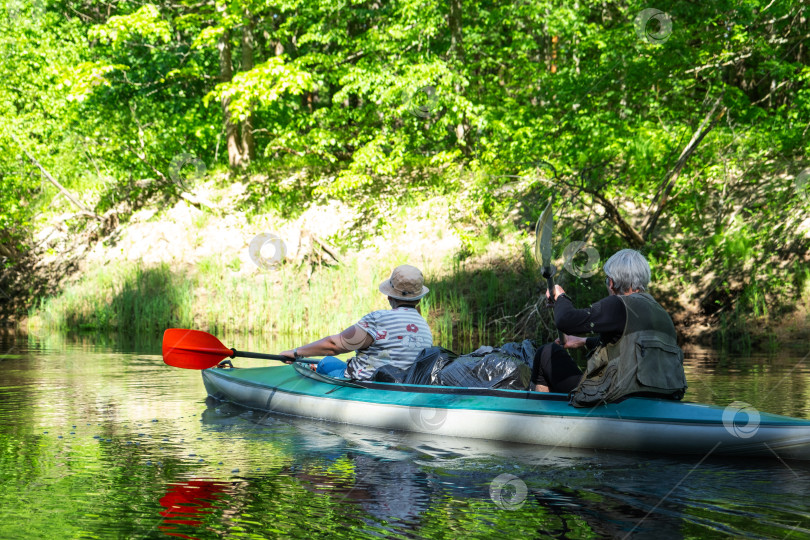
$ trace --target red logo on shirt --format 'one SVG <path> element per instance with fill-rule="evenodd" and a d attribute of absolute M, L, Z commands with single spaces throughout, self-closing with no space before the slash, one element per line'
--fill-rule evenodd
<path fill-rule="evenodd" d="M 387 336 L 387 331 L 381 331 L 380 333 L 379 331 L 378 338 L 376 339 L 382 340 L 386 338 Z"/>
<path fill-rule="evenodd" d="M 418 327 L 414 324 L 410 324 L 406 326 L 406 330 L 409 332 L 417 333 L 418 331 Z"/>

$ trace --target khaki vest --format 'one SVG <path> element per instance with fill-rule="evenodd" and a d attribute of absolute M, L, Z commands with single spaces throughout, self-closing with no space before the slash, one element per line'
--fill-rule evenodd
<path fill-rule="evenodd" d="M 619 296 L 625 305 L 627 316 L 624 332 L 618 342 L 599 347 L 590 357 L 583 380 L 571 394 L 571 404 L 580 407 L 594 406 L 602 403 L 615 401 L 630 394 L 640 393 L 653 394 L 681 400 L 687 387 L 683 366 L 683 353 L 677 344 L 675 328 L 667 312 L 647 293 L 634 293 L 626 296 Z"/>

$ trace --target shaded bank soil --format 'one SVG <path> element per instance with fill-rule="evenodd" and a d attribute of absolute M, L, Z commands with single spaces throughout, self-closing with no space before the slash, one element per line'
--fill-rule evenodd
<path fill-rule="evenodd" d="M 555 334 L 543 297 L 545 287 L 532 256 L 533 238 L 520 230 L 497 238 L 478 238 L 478 249 L 471 251 L 448 221 L 424 216 L 445 216 L 447 202 L 437 199 L 401 211 L 360 246 L 344 242 L 341 250 L 329 243 L 329 239 L 344 237 L 342 227 L 351 220 L 353 209 L 338 205 L 313 207 L 291 221 L 266 215 L 223 214 L 181 201 L 160 213 L 154 210 L 137 213 L 125 224 L 96 225 L 77 232 L 53 227 L 42 232 L 40 246 L 0 277 L 0 319 L 5 325 L 35 332 L 97 330 L 159 335 L 168 327 L 192 327 L 219 333 L 269 333 L 315 338 L 341 330 L 368 311 L 387 307 L 376 286 L 397 264 L 408 263 L 422 267 L 432 292 L 421 305 L 439 344 L 464 353 L 483 345 L 527 338 L 548 341 Z M 777 308 L 753 313 L 737 309 L 708 312 L 673 282 L 661 280 L 652 284 L 651 291 L 671 313 L 683 341 L 733 349 L 774 348 L 787 343 L 805 343 L 810 335 L 810 289 L 807 282 L 797 296 Z M 605 295 L 602 272 L 583 279 L 563 269 L 558 277 L 576 304 L 583 307 Z M 277 234 L 285 246 L 282 263 L 262 266 L 249 254 L 249 245 L 258 234 Z M 228 207 L 228 194 L 219 194 L 223 207 Z"/>

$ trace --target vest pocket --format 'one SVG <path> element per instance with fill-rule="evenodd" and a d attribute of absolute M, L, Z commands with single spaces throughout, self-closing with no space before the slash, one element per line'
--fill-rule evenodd
<path fill-rule="evenodd" d="M 686 387 L 684 376 L 682 350 L 678 347 L 654 338 L 647 338 L 638 340 L 636 345 L 637 371 L 637 379 L 642 385 L 655 388 L 678 390 Z"/>
<path fill-rule="evenodd" d="M 569 403 L 575 407 L 591 407 L 607 403 L 613 389 L 617 374 L 617 368 L 616 364 L 610 364 L 605 368 L 599 368 L 597 372 L 590 374 L 580 382 L 576 389 L 569 394 Z"/>

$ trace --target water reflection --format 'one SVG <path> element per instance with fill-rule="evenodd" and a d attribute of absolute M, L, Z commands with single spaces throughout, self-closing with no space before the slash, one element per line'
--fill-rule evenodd
<path fill-rule="evenodd" d="M 51 336 L 46 339 L 0 337 L 0 367 L 0 503 L 5 519 L 0 521 L 0 538 L 76 537 L 193 538 L 307 536 L 352 537 L 485 537 L 500 536 L 580 538 L 606 537 L 705 538 L 747 537 L 794 538 L 810 536 L 810 463 L 721 459 L 712 456 L 674 457 L 559 449 L 381 431 L 259 413 L 223 404 L 205 405 L 200 372 L 165 367 L 154 344 L 140 345 L 96 336 L 74 340 Z M 801 357 L 780 355 L 743 358 L 692 355 L 688 358 L 689 400 L 725 405 L 738 399 L 761 410 L 810 418 L 810 374 Z M 253 343 L 244 349 L 275 351 L 288 345 Z"/>
<path fill-rule="evenodd" d="M 441 522 L 454 527 L 462 523 L 475 528 L 487 523 L 504 534 L 516 530 L 558 537 L 636 537 L 677 538 L 734 535 L 758 537 L 807 531 L 807 501 L 796 494 L 806 495 L 810 484 L 810 465 L 694 457 L 686 459 L 549 448 L 381 431 L 247 411 L 229 404 L 211 405 L 203 414 L 204 425 L 219 432 L 226 425 L 233 436 L 258 440 L 281 435 L 300 453 L 296 462 L 276 473 L 290 476 L 304 489 L 327 500 L 330 507 L 352 504 L 363 511 L 369 534 L 380 527 L 390 532 L 434 531 L 437 510 L 446 514 Z M 493 479 L 506 472 L 527 485 L 525 502 L 513 510 L 505 509 L 491 498 Z M 794 505 L 784 505 L 788 496 Z"/>
<path fill-rule="evenodd" d="M 810 418 L 810 358 L 806 351 L 776 351 L 772 353 L 756 353 L 745 357 L 722 354 L 712 350 L 693 347 L 689 349 L 685 359 L 685 369 L 689 387 L 685 400 L 725 406 L 737 400 L 751 404 L 756 410 L 803 418 Z"/>
<path fill-rule="evenodd" d="M 175 531 L 178 525 L 197 527 L 203 525 L 203 519 L 208 514 L 212 514 L 215 502 L 221 498 L 223 494 L 230 493 L 231 484 L 210 480 L 199 479 L 178 483 L 169 483 L 167 492 L 159 501 L 161 506 L 166 509 L 159 513 L 163 518 L 162 524 L 157 527 L 167 535 L 196 540 L 195 537 Z"/>

